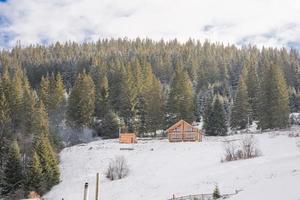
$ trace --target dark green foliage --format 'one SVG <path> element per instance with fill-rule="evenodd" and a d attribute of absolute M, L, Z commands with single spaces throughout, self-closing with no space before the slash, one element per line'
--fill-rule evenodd
<path fill-rule="evenodd" d="M 247 69 L 247 77 L 248 78 L 244 79 L 247 87 L 247 91 L 249 98 L 249 105 L 250 103 L 252 113 L 251 117 L 253 120 L 257 120 L 258 118 L 259 113 L 258 101 L 259 83 L 259 79 L 258 79 L 256 70 L 255 65 L 256 64 L 252 63 L 251 64 Z"/>
<path fill-rule="evenodd" d="M 37 107 L 35 112 L 32 124 L 33 124 L 32 133 L 34 135 L 33 148 L 34 151 L 33 156 L 36 154 L 39 160 L 39 163 L 35 163 L 36 165 L 39 164 L 42 170 L 42 176 L 41 180 L 46 181 L 41 186 L 41 191 L 48 191 L 51 187 L 59 182 L 60 172 L 59 173 L 58 160 L 56 154 L 49 139 L 50 135 L 49 134 L 49 130 L 48 117 L 44 106 L 42 102 L 40 102 L 38 107 Z M 33 157 L 32 159 L 33 162 Z"/>
<path fill-rule="evenodd" d="M 204 118 L 204 124 L 205 134 L 211 136 L 225 136 L 227 133 L 227 125 L 225 113 L 224 108 L 223 101 L 221 96 L 217 95 L 214 100 L 213 104 L 210 104 L 211 100 L 209 98 L 206 104 L 206 108 Z"/>
<path fill-rule="evenodd" d="M 233 105 L 231 113 L 231 118 L 230 125 L 232 128 L 241 129 L 245 129 L 247 126 L 249 121 L 250 124 L 251 122 L 251 108 L 249 103 L 249 99 L 248 95 L 247 88 L 246 84 L 245 84 L 243 76 L 241 76 L 240 79 L 236 95 Z"/>
<path fill-rule="evenodd" d="M 120 123 L 118 117 L 115 113 L 110 112 L 106 114 L 101 122 L 97 127 L 99 135 L 104 137 L 105 138 L 117 138 L 119 135 L 119 131 Z"/>
<path fill-rule="evenodd" d="M 25 187 L 28 192 L 33 191 L 37 192 L 40 196 L 41 195 L 46 191 L 47 191 L 45 187 L 46 183 L 46 180 L 44 180 L 43 171 L 39 158 L 36 152 L 33 152 L 33 153 L 30 164 L 29 165 L 27 168 L 27 174 L 26 178 L 27 178 Z"/>
<path fill-rule="evenodd" d="M 180 67 L 176 68 L 175 73 L 170 86 L 170 91 L 169 93 L 167 107 L 168 111 L 167 116 L 168 114 L 168 125 L 170 125 L 182 119 L 190 123 L 195 119 L 194 113 L 194 100 L 192 86 L 191 82 L 185 70 Z"/>
<path fill-rule="evenodd" d="M 225 136 L 227 133 L 227 125 L 223 102 L 220 96 L 217 96 L 213 105 L 212 117 L 214 126 L 213 133 L 214 135 Z"/>
<path fill-rule="evenodd" d="M 260 102 L 259 100 L 260 106 L 260 120 L 259 125 L 262 129 L 285 128 L 289 126 L 289 101 L 288 103 L 289 98 L 288 93 L 287 86 L 280 68 L 276 65 L 272 64 L 265 69 L 260 89 Z"/>
<path fill-rule="evenodd" d="M 48 190 L 53 186 L 59 183 L 60 171 L 59 172 L 58 161 L 56 155 L 46 134 L 40 134 L 35 138 L 34 145 L 34 149 L 39 159 L 42 170 L 43 178 L 46 182 L 44 187 Z"/>
<path fill-rule="evenodd" d="M 22 169 L 21 160 L 20 150 L 17 141 L 14 140 L 11 144 L 9 150 L 7 161 L 4 171 L 4 177 L 3 182 L 4 180 L 4 185 L 2 193 L 3 194 L 5 195 L 10 193 L 12 194 L 16 191 L 22 186 L 23 182 L 23 173 Z"/>
<path fill-rule="evenodd" d="M 216 186 L 213 192 L 213 199 L 215 200 L 221 198 L 220 192 L 218 186 Z"/>
<path fill-rule="evenodd" d="M 72 88 L 68 103 L 67 116 L 68 123 L 71 127 L 75 127 L 81 129 L 85 126 L 90 126 L 92 122 L 92 118 L 95 110 L 95 87 L 94 83 L 92 79 L 88 74 L 84 73 L 83 74 L 79 74 L 76 79 L 74 87 Z"/>
<path fill-rule="evenodd" d="M 213 114 L 212 116 L 213 110 L 213 97 L 209 95 L 209 96 L 206 97 L 204 101 L 204 105 L 203 122 L 203 128 L 208 136 L 211 133 L 210 128 L 215 125 L 212 124 L 213 120 L 212 118 Z"/>

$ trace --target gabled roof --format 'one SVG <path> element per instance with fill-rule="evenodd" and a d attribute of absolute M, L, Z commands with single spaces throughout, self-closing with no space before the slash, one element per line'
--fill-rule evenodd
<path fill-rule="evenodd" d="M 168 131 L 174 129 L 183 124 L 184 124 L 195 129 L 199 129 L 197 128 L 196 128 L 190 124 L 183 120 L 181 120 L 179 121 L 170 127 L 165 131 Z"/>

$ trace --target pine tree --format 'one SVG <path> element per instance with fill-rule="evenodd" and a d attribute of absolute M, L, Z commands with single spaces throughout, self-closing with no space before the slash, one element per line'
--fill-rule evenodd
<path fill-rule="evenodd" d="M 19 68 L 18 68 L 13 77 L 12 82 L 10 93 L 8 100 L 10 105 L 11 115 L 12 125 L 13 131 L 15 131 L 19 129 L 21 125 L 21 123 L 23 119 L 23 103 L 24 89 L 23 79 L 25 79 L 23 71 Z"/>
<path fill-rule="evenodd" d="M 13 193 L 20 188 L 23 183 L 23 176 L 20 151 L 18 144 L 16 140 L 14 140 L 11 144 L 9 149 L 8 158 L 5 168 L 4 173 L 4 187 L 2 193 L 5 194 Z"/>
<path fill-rule="evenodd" d="M 209 123 L 210 127 L 208 127 L 209 132 L 205 134 L 215 136 L 225 136 L 227 133 L 227 126 L 225 113 L 224 108 L 221 97 L 218 94 L 215 98 L 213 105 L 212 112 L 210 118 L 211 119 Z"/>
<path fill-rule="evenodd" d="M 204 102 L 204 106 L 203 121 L 203 127 L 205 131 L 206 135 L 213 135 L 213 128 L 212 120 L 213 106 L 213 99 L 210 95 L 206 97 Z"/>
<path fill-rule="evenodd" d="M 249 98 L 249 103 L 251 107 L 252 114 L 252 118 L 253 120 L 257 120 L 258 118 L 258 108 L 258 102 L 259 96 L 258 98 L 259 86 L 259 81 L 254 63 L 252 61 L 252 64 L 247 68 L 248 74 L 247 72 L 247 77 L 245 81 L 247 86 L 247 90 Z"/>
<path fill-rule="evenodd" d="M 108 112 L 104 117 L 99 128 L 100 135 L 106 138 L 117 138 L 119 135 L 119 126 L 120 126 L 119 122 L 118 117 L 115 113 L 111 112 Z"/>
<path fill-rule="evenodd" d="M 105 75 L 101 75 L 100 78 L 96 84 L 96 107 L 95 114 L 98 118 L 102 118 L 108 113 L 110 108 L 109 103 L 109 98 L 108 100 L 109 92 L 108 80 L 107 77 Z"/>
<path fill-rule="evenodd" d="M 168 113 L 169 117 L 168 121 L 169 125 L 173 124 L 181 119 L 185 120 L 188 122 L 192 122 L 194 119 L 194 102 L 192 86 L 191 82 L 185 70 L 181 69 L 181 67 L 177 67 L 176 71 L 170 86 L 170 90 L 168 98 Z"/>
<path fill-rule="evenodd" d="M 50 83 L 49 78 L 48 76 L 44 77 L 44 75 L 41 80 L 40 85 L 38 91 L 38 96 L 40 101 L 42 101 L 47 109 L 49 108 L 49 103 L 50 87 Z"/>
<path fill-rule="evenodd" d="M 63 81 L 61 76 L 60 73 L 57 73 L 55 77 L 53 74 L 50 80 L 50 87 L 48 103 L 48 108 L 49 120 L 52 125 L 53 126 L 57 127 L 63 119 L 64 118 L 65 106 L 65 102 L 66 104 L 64 93 L 65 95 L 65 90 Z"/>
<path fill-rule="evenodd" d="M 221 197 L 218 186 L 216 186 L 213 192 L 213 199 L 215 200 L 221 198 Z"/>
<path fill-rule="evenodd" d="M 245 83 L 243 75 L 241 75 L 237 91 L 236 95 L 232 109 L 231 114 L 231 119 L 230 124 L 232 128 L 243 129 L 245 129 L 247 126 L 248 122 L 251 123 L 251 108 L 249 103 L 249 99 L 247 89 L 247 87 Z"/>
<path fill-rule="evenodd" d="M 146 91 L 145 96 L 145 107 L 144 111 L 145 113 L 144 117 L 145 121 L 145 132 L 154 132 L 156 135 L 156 131 L 161 129 L 163 128 L 164 112 L 164 98 L 160 82 L 153 75 L 151 84 Z"/>
<path fill-rule="evenodd" d="M 2 182 L 3 172 L 6 160 L 7 160 L 7 156 L 8 146 L 7 138 L 9 138 L 11 131 L 11 122 L 9 106 L 8 102 L 6 98 L 2 92 L 0 87 L 0 182 Z M 1 188 L 1 183 L 0 186 Z"/>
<path fill-rule="evenodd" d="M 46 191 L 46 188 L 44 188 L 46 184 L 43 175 L 43 171 L 40 161 L 36 152 L 33 152 L 33 153 L 30 164 L 29 165 L 27 168 L 27 173 L 26 190 L 29 191 L 34 191 L 41 195 Z"/>
<path fill-rule="evenodd" d="M 55 152 L 53 148 L 49 139 L 49 129 L 47 113 L 46 112 L 42 102 L 40 102 L 39 106 L 36 110 L 34 114 L 33 122 L 32 123 L 33 125 L 32 132 L 34 136 L 34 142 L 33 146 L 36 153 L 39 159 L 41 165 L 43 177 L 43 180 L 46 180 L 46 184 L 41 187 L 48 189 L 47 190 L 51 188 L 51 187 L 59 182 L 60 173 L 58 165 L 59 163 Z"/>
<path fill-rule="evenodd" d="M 35 110 L 36 102 L 36 94 L 31 89 L 29 86 L 25 86 L 27 87 L 24 87 L 24 93 L 22 105 L 22 119 L 21 123 L 22 131 L 26 134 L 28 135 L 32 133 L 32 128 L 33 118 Z"/>
<path fill-rule="evenodd" d="M 56 157 L 55 153 L 47 136 L 43 134 L 40 134 L 39 136 L 35 138 L 34 146 L 34 150 L 35 150 L 39 158 L 40 163 L 42 168 L 43 178 L 46 182 L 44 187 L 48 190 L 49 189 L 54 185 L 59 183 L 60 171 L 59 173 L 58 161 Z"/>
<path fill-rule="evenodd" d="M 283 74 L 279 67 L 274 64 L 266 67 L 263 77 L 262 82 L 260 89 L 260 108 L 259 125 L 262 129 L 285 128 L 289 125 L 289 114 L 288 97 L 289 99 L 286 83 L 284 79 Z"/>
<path fill-rule="evenodd" d="M 75 84 L 71 91 L 69 98 L 67 112 L 67 117 L 68 123 L 70 126 L 82 129 L 85 126 L 90 126 L 91 124 L 95 108 L 95 87 L 92 79 L 88 74 L 84 73 L 83 74 L 79 74 L 76 79 Z"/>
<path fill-rule="evenodd" d="M 123 69 L 122 72 L 122 78 L 123 76 L 122 84 L 122 89 L 120 99 L 121 97 L 120 115 L 124 120 L 125 123 L 128 128 L 129 131 L 137 132 L 137 129 L 134 118 L 135 118 L 137 109 L 139 93 L 139 87 L 137 87 L 136 81 L 136 77 L 134 76 L 130 66 L 129 65 L 127 70 Z"/>

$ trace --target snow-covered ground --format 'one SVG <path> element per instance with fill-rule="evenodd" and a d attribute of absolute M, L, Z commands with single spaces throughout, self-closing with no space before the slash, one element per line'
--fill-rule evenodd
<path fill-rule="evenodd" d="M 206 137 L 203 142 L 197 143 L 190 142 L 182 143 L 170 143 L 166 140 L 157 140 L 141 141 L 133 145 L 118 144 L 118 140 L 101 140 L 64 149 L 61 153 L 61 183 L 56 186 L 44 197 L 48 200 L 82 200 L 84 183 L 89 181 L 90 189 L 89 200 L 94 199 L 96 173 L 100 172 L 101 176 L 100 195 L 100 200 L 165 200 L 172 197 L 172 193 L 179 196 L 212 192 L 217 183 L 221 193 L 233 193 L 237 190 L 243 190 L 236 195 L 231 197 L 232 200 L 264 200 L 268 199 L 277 200 L 300 200 L 300 137 L 287 137 L 290 132 L 300 132 L 300 128 L 294 127 L 289 131 L 281 131 L 264 133 L 255 135 L 263 155 L 252 159 L 221 163 L 220 161 L 224 154 L 222 141 L 226 139 L 240 139 L 243 135 L 237 135 L 225 137 Z M 122 154 L 127 159 L 130 169 L 129 175 L 124 179 L 112 181 L 106 179 L 104 173 L 110 160 Z M 133 151 L 120 150 L 121 147 L 134 147 Z"/>

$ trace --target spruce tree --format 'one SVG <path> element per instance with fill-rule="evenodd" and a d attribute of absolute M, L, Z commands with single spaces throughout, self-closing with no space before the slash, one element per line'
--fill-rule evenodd
<path fill-rule="evenodd" d="M 223 102 L 222 101 L 221 96 L 217 95 L 215 98 L 212 109 L 212 112 L 210 117 L 211 121 L 209 123 L 210 127 L 208 127 L 209 132 L 205 134 L 215 136 L 225 136 L 227 133 L 227 126 L 226 119 Z"/>
<path fill-rule="evenodd" d="M 105 138 L 117 138 L 119 135 L 119 128 L 120 124 L 119 123 L 118 117 L 115 113 L 111 112 L 108 112 L 104 117 L 102 121 L 98 131 L 99 131 L 100 135 Z"/>
<path fill-rule="evenodd" d="M 289 100 L 288 92 L 285 80 L 282 72 L 278 65 L 272 64 L 265 68 L 261 85 L 260 90 L 260 108 L 259 125 L 262 129 L 285 128 L 289 126 L 289 111 L 288 98 Z"/>
<path fill-rule="evenodd" d="M 108 113 L 110 108 L 109 103 L 109 98 L 108 100 L 109 92 L 108 80 L 107 77 L 105 75 L 101 75 L 97 83 L 96 84 L 96 99 L 95 114 L 98 118 L 102 118 Z"/>
<path fill-rule="evenodd" d="M 21 123 L 24 118 L 23 117 L 23 111 L 24 93 L 24 89 L 25 85 L 23 83 L 23 79 L 25 79 L 25 75 L 21 69 L 19 68 L 18 68 L 13 77 L 12 82 L 10 93 L 8 100 L 10 105 L 11 115 L 12 125 L 13 131 L 19 130 L 21 126 Z"/>
<path fill-rule="evenodd" d="M 213 99 L 210 95 L 206 97 L 204 101 L 204 105 L 203 122 L 203 129 L 205 130 L 205 134 L 208 135 L 213 135 L 213 126 L 212 122 L 213 122 L 212 116 L 213 108 Z"/>
<path fill-rule="evenodd" d="M 28 192 L 33 191 L 37 192 L 40 196 L 41 195 L 46 191 L 45 185 L 46 187 L 46 184 L 43 175 L 43 170 L 38 156 L 36 152 L 33 152 L 33 153 L 30 164 L 29 165 L 27 168 L 27 172 L 26 189 Z"/>
<path fill-rule="evenodd" d="M 80 129 L 84 128 L 84 126 L 90 126 L 92 122 L 92 118 L 94 113 L 95 107 L 95 88 L 94 83 L 92 79 L 88 74 L 84 73 L 78 75 L 75 81 L 75 84 L 71 91 L 71 93 L 68 100 L 67 117 L 68 123 L 71 127 L 79 128 Z"/>
<path fill-rule="evenodd" d="M 247 87 L 244 80 L 244 77 L 241 75 L 237 91 L 235 99 L 233 105 L 231 113 L 231 119 L 230 124 L 232 128 L 243 129 L 245 129 L 247 126 L 248 122 L 251 123 L 251 108 L 249 103 L 249 99 L 247 89 Z"/>
<path fill-rule="evenodd" d="M 221 198 L 221 197 L 218 186 L 216 186 L 213 192 L 213 199 L 215 200 Z"/>
<path fill-rule="evenodd" d="M 172 81 L 170 87 L 170 91 L 169 93 L 167 106 L 168 112 L 168 121 L 169 125 L 170 125 L 182 119 L 185 120 L 190 123 L 194 120 L 194 102 L 192 84 L 188 76 L 187 72 L 180 67 L 177 67 Z"/>
<path fill-rule="evenodd" d="M 21 123 L 22 131 L 26 134 L 28 135 L 32 133 L 32 128 L 33 118 L 35 110 L 36 102 L 36 96 L 29 86 L 25 86 L 27 87 L 24 87 L 24 93 L 22 105 L 22 119 Z"/>
<path fill-rule="evenodd" d="M 8 158 L 5 168 L 4 173 L 4 187 L 2 191 L 2 192 L 5 196 L 5 194 L 13 193 L 19 189 L 22 186 L 23 182 L 23 176 L 20 151 L 18 144 L 16 140 L 14 140 L 11 144 L 9 149 Z"/>
<path fill-rule="evenodd" d="M 145 131 L 148 132 L 154 132 L 156 135 L 156 131 L 161 129 L 163 128 L 164 112 L 164 98 L 160 82 L 153 75 L 152 79 L 151 84 L 148 88 L 145 93 L 145 107 L 144 111 L 145 113 L 144 117 L 145 121 Z"/>
<path fill-rule="evenodd" d="M 55 77 L 53 74 L 50 80 L 50 87 L 48 103 L 48 109 L 49 121 L 53 128 L 53 126 L 58 127 L 58 126 L 64 118 L 65 109 L 65 105 L 66 103 L 64 93 L 65 95 L 65 89 L 63 81 L 61 76 L 58 72 Z"/>
<path fill-rule="evenodd" d="M 40 101 L 42 101 L 47 109 L 49 108 L 49 103 L 50 87 L 50 83 L 49 78 L 48 76 L 44 77 L 44 75 L 41 80 L 40 85 L 38 91 L 38 96 Z"/>
<path fill-rule="evenodd" d="M 44 183 L 46 184 L 41 187 L 48 189 L 47 190 L 51 188 L 51 187 L 59 182 L 60 173 L 58 165 L 59 164 L 54 148 L 53 148 L 49 139 L 50 135 L 49 134 L 49 126 L 47 114 L 44 107 L 42 102 L 40 102 L 40 103 L 36 110 L 34 114 L 33 123 L 32 121 L 33 126 L 32 130 L 34 137 L 33 148 L 34 146 L 34 151 L 37 155 L 39 159 L 42 170 L 43 178 L 46 182 Z"/>
<path fill-rule="evenodd" d="M 247 88 L 247 92 L 249 97 L 249 103 L 251 107 L 252 115 L 251 115 L 253 120 L 257 120 L 258 119 L 259 111 L 258 102 L 259 96 L 258 98 L 259 86 L 259 81 L 254 63 L 253 63 L 247 68 L 248 70 L 247 77 L 245 80 Z"/>

